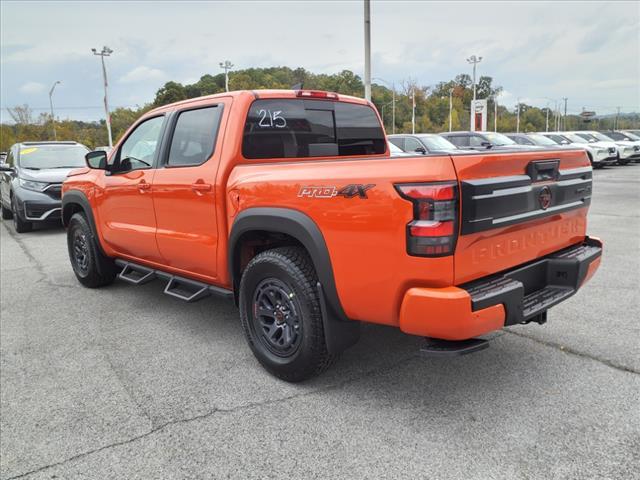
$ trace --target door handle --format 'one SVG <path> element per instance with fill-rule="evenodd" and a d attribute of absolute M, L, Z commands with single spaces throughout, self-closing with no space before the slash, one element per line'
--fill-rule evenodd
<path fill-rule="evenodd" d="M 141 180 L 138 184 L 138 188 L 141 194 L 142 193 L 143 193 L 151 188 L 151 184 L 146 182 L 145 180 Z"/>
<path fill-rule="evenodd" d="M 212 186 L 209 184 L 202 182 L 196 182 L 191 185 L 192 190 L 196 192 L 201 194 L 202 193 L 211 191 Z"/>

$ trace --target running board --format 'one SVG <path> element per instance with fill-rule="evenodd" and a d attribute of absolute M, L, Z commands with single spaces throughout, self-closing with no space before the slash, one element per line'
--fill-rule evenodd
<path fill-rule="evenodd" d="M 134 285 L 141 285 L 158 278 L 168 281 L 163 292 L 168 295 L 189 302 L 194 302 L 211 295 L 226 298 L 233 298 L 233 291 L 190 279 L 159 270 L 118 259 L 115 262 L 122 270 L 118 277 Z"/>
<path fill-rule="evenodd" d="M 488 348 L 489 344 L 487 340 L 476 338 L 472 338 L 467 340 L 457 341 L 449 341 L 440 339 L 428 338 L 425 338 L 425 345 L 420 349 L 420 353 L 424 356 L 435 357 L 446 357 L 463 355 L 479 351 Z"/>

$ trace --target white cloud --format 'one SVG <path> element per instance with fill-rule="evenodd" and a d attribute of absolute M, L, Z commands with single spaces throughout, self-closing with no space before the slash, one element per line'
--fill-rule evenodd
<path fill-rule="evenodd" d="M 160 69 L 152 68 L 143 65 L 134 68 L 120 78 L 119 81 L 121 83 L 134 83 L 147 81 L 152 80 L 159 80 L 167 78 L 167 74 Z"/>
<path fill-rule="evenodd" d="M 42 83 L 30 81 L 22 85 L 19 89 L 20 92 L 27 94 L 36 94 L 41 93 L 47 88 Z"/>

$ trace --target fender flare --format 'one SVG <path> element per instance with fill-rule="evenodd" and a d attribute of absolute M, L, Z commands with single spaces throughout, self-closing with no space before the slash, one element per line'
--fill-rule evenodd
<path fill-rule="evenodd" d="M 359 336 L 359 322 L 351 320 L 345 314 L 337 292 L 331 260 L 325 240 L 317 224 L 306 214 L 293 209 L 272 207 L 254 207 L 241 211 L 234 220 L 229 238 L 228 259 L 229 277 L 236 293 L 241 279 L 235 273 L 239 268 L 240 256 L 239 241 L 244 234 L 253 231 L 265 231 L 289 235 L 299 241 L 308 252 L 314 265 L 319 281 L 317 287 L 320 300 L 327 346 L 331 353 L 339 352 L 356 342 Z"/>
<path fill-rule="evenodd" d="M 79 190 L 70 190 L 65 192 L 62 198 L 62 222 L 65 228 L 68 226 L 68 222 L 71 216 L 68 212 L 71 205 L 79 205 L 87 219 L 93 235 L 96 240 L 96 244 L 103 255 L 106 255 L 102 248 L 97 231 L 94 217 L 90 202 L 87 198 L 85 193 Z"/>

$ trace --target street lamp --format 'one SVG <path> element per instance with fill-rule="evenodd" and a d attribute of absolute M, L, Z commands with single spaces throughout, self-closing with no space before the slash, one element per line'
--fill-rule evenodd
<path fill-rule="evenodd" d="M 229 90 L 229 86 L 228 81 L 229 83 L 229 78 L 228 73 L 230 69 L 234 67 L 234 65 L 228 60 L 223 61 L 225 62 L 220 62 L 219 65 L 221 69 L 224 69 L 225 73 L 225 89 L 228 93 Z"/>
<path fill-rule="evenodd" d="M 58 84 L 61 84 L 61 81 L 56 81 L 52 86 L 49 93 L 51 115 L 51 118 L 53 131 L 54 141 L 57 141 L 57 137 L 55 125 L 55 119 L 52 100 L 52 96 L 54 92 L 55 88 Z"/>
<path fill-rule="evenodd" d="M 105 62 L 104 58 L 111 55 L 114 51 L 107 46 L 103 46 L 102 50 L 99 52 L 94 48 L 91 49 L 94 55 L 100 56 L 101 58 L 105 94 L 104 95 L 104 102 L 106 118 L 106 123 L 108 134 L 108 139 L 110 150 L 113 146 L 111 127 L 111 121 L 108 104 L 108 83 Z"/>
<path fill-rule="evenodd" d="M 476 55 L 473 55 L 465 60 L 469 63 L 473 65 L 473 99 L 475 102 L 476 98 L 476 65 L 482 61 L 483 57 L 476 57 Z"/>
<path fill-rule="evenodd" d="M 395 85 L 394 83 L 390 83 L 387 81 L 378 77 L 375 77 L 371 80 L 375 80 L 380 81 L 391 87 L 392 93 L 392 134 L 395 134 L 395 113 L 396 109 L 395 98 Z"/>
<path fill-rule="evenodd" d="M 516 132 L 519 133 L 520 127 L 520 97 L 518 97 L 517 100 L 517 119 Z"/>

